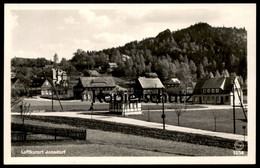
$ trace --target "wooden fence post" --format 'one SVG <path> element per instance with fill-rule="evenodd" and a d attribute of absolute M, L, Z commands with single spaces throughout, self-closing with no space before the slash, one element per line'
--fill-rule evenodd
<path fill-rule="evenodd" d="M 55 143 L 56 141 L 57 131 L 55 127 Z"/>

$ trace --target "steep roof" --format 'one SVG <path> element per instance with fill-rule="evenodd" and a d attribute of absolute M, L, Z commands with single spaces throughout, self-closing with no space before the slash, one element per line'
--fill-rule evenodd
<path fill-rule="evenodd" d="M 17 80 L 18 82 L 18 78 L 11 78 L 11 84 L 14 84 Z"/>
<path fill-rule="evenodd" d="M 149 72 L 151 73 L 145 73 L 145 76 L 148 78 L 158 78 L 158 75 L 155 73 L 153 72 Z"/>
<path fill-rule="evenodd" d="M 80 77 L 80 81 L 83 87 L 89 87 L 87 88 L 96 87 L 115 87 L 116 85 L 114 80 L 113 77 Z"/>
<path fill-rule="evenodd" d="M 111 94 L 123 94 L 128 91 L 127 90 L 127 89 L 117 85 L 116 86 L 111 92 Z"/>
<path fill-rule="evenodd" d="M 220 78 L 213 78 L 207 79 L 204 83 L 201 88 L 207 88 L 205 89 L 210 88 L 220 88 L 224 90 L 224 83 L 226 79 L 227 78 L 222 77 Z"/>
<path fill-rule="evenodd" d="M 138 80 L 140 84 L 143 89 L 157 89 L 164 88 L 164 87 L 159 78 L 153 78 L 139 77 Z"/>
<path fill-rule="evenodd" d="M 88 76 L 99 77 L 101 76 L 100 73 L 99 73 L 95 70 L 87 70 L 87 73 L 90 75 Z"/>
<path fill-rule="evenodd" d="M 117 64 L 113 62 L 108 63 L 109 66 L 114 66 L 112 67 L 117 66 Z"/>
<path fill-rule="evenodd" d="M 167 80 L 163 83 L 168 84 L 180 84 L 180 82 L 178 78 L 171 78 Z"/>
<path fill-rule="evenodd" d="M 232 80 L 235 78 L 231 77 L 220 77 L 216 78 L 212 78 L 206 79 L 208 78 L 199 79 L 194 89 L 193 94 L 202 94 L 201 89 L 210 89 L 217 88 L 222 89 L 224 93 L 228 93 L 232 91 Z"/>

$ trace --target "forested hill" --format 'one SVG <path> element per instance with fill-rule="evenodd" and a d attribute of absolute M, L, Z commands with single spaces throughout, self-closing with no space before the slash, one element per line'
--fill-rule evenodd
<path fill-rule="evenodd" d="M 122 76 L 131 78 L 142 75 L 146 72 L 156 72 L 162 80 L 172 77 L 176 77 L 188 84 L 196 82 L 197 78 L 201 78 L 209 76 L 219 76 L 222 74 L 236 73 L 236 75 L 240 76 L 245 80 L 247 77 L 247 33 L 245 29 L 230 28 L 222 27 L 213 27 L 205 23 L 198 23 L 187 28 L 172 32 L 168 29 L 160 33 L 155 37 L 146 38 L 140 41 L 133 41 L 128 43 L 123 46 L 113 48 L 105 49 L 101 51 L 85 51 L 87 48 L 78 49 L 73 55 L 71 60 L 62 59 L 60 64 L 73 67 L 69 69 L 74 69 L 81 72 L 91 69 L 101 67 L 105 70 L 108 62 L 116 62 L 119 66 L 111 73 L 115 76 Z"/>
<path fill-rule="evenodd" d="M 157 72 L 161 78 L 175 77 L 183 78 L 182 75 L 192 77 L 193 81 L 200 77 L 204 77 L 207 75 L 212 75 L 217 76 L 226 70 L 230 73 L 234 72 L 238 75 L 242 76 L 245 80 L 247 77 L 247 33 L 245 29 L 218 27 L 213 27 L 205 23 L 199 23 L 184 29 L 172 32 L 168 29 L 160 33 L 155 38 L 148 38 L 141 41 L 134 41 L 126 44 L 120 47 L 102 50 L 102 52 L 110 57 L 110 61 L 115 62 L 122 66 L 121 55 L 123 54 L 128 55 L 132 58 L 132 61 L 126 62 L 120 71 L 124 71 L 120 73 L 127 75 L 131 74 L 134 75 L 149 71 Z"/>

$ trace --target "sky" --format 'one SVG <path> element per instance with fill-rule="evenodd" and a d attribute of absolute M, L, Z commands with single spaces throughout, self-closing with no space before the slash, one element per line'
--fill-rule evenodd
<path fill-rule="evenodd" d="M 174 31 L 186 28 L 199 22 L 204 22 L 214 27 L 232 27 L 249 29 L 251 25 L 255 25 L 255 4 L 111 4 L 43 4 L 5 4 L 5 56 L 12 57 L 34 58 L 43 57 L 49 60 L 53 60 L 54 53 L 58 53 L 59 61 L 63 58 L 70 59 L 73 57 L 73 53 L 80 49 L 87 51 L 98 51 L 104 49 L 121 46 L 127 43 L 135 40 L 139 41 L 148 37 L 154 37 L 164 30 L 168 29 Z"/>

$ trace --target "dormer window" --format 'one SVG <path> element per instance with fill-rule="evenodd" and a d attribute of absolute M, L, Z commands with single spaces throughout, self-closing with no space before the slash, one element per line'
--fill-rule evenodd
<path fill-rule="evenodd" d="M 206 89 L 203 89 L 203 93 L 206 93 Z"/>
<path fill-rule="evenodd" d="M 215 89 L 211 89 L 211 92 L 214 93 L 215 93 Z"/>
<path fill-rule="evenodd" d="M 210 93 L 210 89 L 207 89 L 207 93 Z"/>
<path fill-rule="evenodd" d="M 219 93 L 219 89 L 216 89 L 216 93 Z"/>

